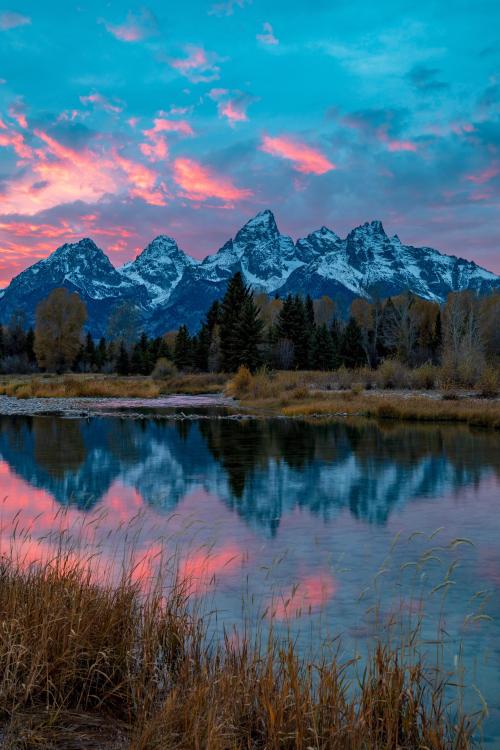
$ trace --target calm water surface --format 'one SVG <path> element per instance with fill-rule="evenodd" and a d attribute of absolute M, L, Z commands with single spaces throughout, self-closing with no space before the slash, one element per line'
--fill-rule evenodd
<path fill-rule="evenodd" d="M 0 417 L 1 551 L 14 547 L 26 562 L 50 555 L 61 530 L 79 538 L 79 555 L 96 551 L 111 564 L 125 547 L 133 559 L 137 576 L 145 578 L 155 570 L 163 550 L 177 558 L 181 571 L 190 581 L 193 594 L 218 609 L 217 624 L 239 629 L 244 621 L 276 622 L 299 632 L 302 644 L 318 642 L 318 635 L 341 636 L 347 650 L 361 648 L 398 612 L 398 619 L 423 616 L 423 639 L 435 639 L 438 621 L 445 630 L 445 664 L 465 669 L 463 698 L 468 707 L 480 708 L 479 690 L 489 704 L 490 715 L 485 724 L 486 745 L 500 747 L 500 436 L 459 426 L 382 425 L 361 421 L 314 424 L 297 421 L 208 419 L 205 412 L 200 419 L 92 417 L 83 420 L 57 417 Z M 188 402 L 179 411 L 188 414 Z"/>

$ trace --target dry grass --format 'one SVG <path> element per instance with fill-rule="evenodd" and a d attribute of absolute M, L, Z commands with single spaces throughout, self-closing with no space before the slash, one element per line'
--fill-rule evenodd
<path fill-rule="evenodd" d="M 331 656 L 313 664 L 299 657 L 291 640 L 279 641 L 271 634 L 265 646 L 227 638 L 208 646 L 202 623 L 188 612 L 187 602 L 179 586 L 165 599 L 158 584 L 145 596 L 126 574 L 116 586 L 96 581 L 87 566 L 75 567 L 62 552 L 50 564 L 24 569 L 8 558 L 0 565 L 0 713 L 4 748 L 65 748 L 132 748 L 136 750 L 255 750 L 320 748 L 324 750 L 430 748 L 463 750 L 470 747 L 471 722 L 464 717 L 452 717 L 453 709 L 445 699 L 445 679 L 435 679 L 435 671 L 418 659 L 413 649 L 391 649 L 375 645 L 364 670 L 353 679 L 354 665 Z"/>
<path fill-rule="evenodd" d="M 239 399 L 244 408 L 269 414 L 279 414 L 290 417 L 307 416 L 359 416 L 425 422 L 460 422 L 475 426 L 500 429 L 500 401 L 458 396 L 458 392 L 444 389 L 441 395 L 436 394 L 432 396 L 410 392 L 396 393 L 386 390 L 365 390 L 359 380 L 360 372 L 366 376 L 365 371 L 350 372 L 350 390 L 343 390 L 348 384 L 342 384 L 342 390 L 332 390 L 331 378 L 334 376 L 342 380 L 348 371 L 341 370 L 336 373 L 318 373 L 324 377 L 321 383 L 317 373 L 299 372 L 286 372 L 272 373 L 262 370 L 253 375 L 245 368 L 241 368 L 227 384 L 225 392 Z M 433 376 L 432 368 L 427 367 L 417 372 L 419 384 L 428 392 Z M 494 395 L 494 373 L 489 372 L 485 378 L 481 396 Z M 384 369 L 383 375 L 392 378 L 391 383 L 399 382 L 392 364 Z"/>
<path fill-rule="evenodd" d="M 361 395 L 350 392 L 343 394 L 314 394 L 309 398 L 297 404 L 284 403 L 280 409 L 280 413 L 286 416 L 318 416 L 341 415 L 373 417 L 380 419 L 404 420 L 420 422 L 450 422 L 465 423 L 473 426 L 500 429 L 500 403 L 496 401 L 489 403 L 479 399 L 440 400 L 415 396 L 408 397 L 392 395 Z M 258 406 L 263 407 L 262 401 Z"/>
<path fill-rule="evenodd" d="M 0 395 L 12 396 L 20 399 L 35 398 L 81 398 L 85 397 L 98 398 L 114 397 L 139 398 L 155 398 L 163 394 L 180 393 L 194 394 L 213 393 L 221 391 L 227 379 L 226 375 L 200 374 L 177 375 L 163 379 L 153 379 L 149 377 L 123 377 L 112 375 L 79 375 L 69 374 L 64 376 L 36 376 L 4 377 L 0 383 Z"/>

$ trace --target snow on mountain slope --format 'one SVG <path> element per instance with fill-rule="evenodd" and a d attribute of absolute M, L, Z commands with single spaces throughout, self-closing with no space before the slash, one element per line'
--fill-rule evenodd
<path fill-rule="evenodd" d="M 182 277 L 184 270 L 188 267 L 197 265 L 197 261 L 184 253 L 178 246 L 175 240 L 165 235 L 159 235 L 132 261 L 117 270 L 134 284 L 143 284 L 148 291 L 150 303 L 153 307 L 159 304 L 166 304 L 173 290 Z"/>
<path fill-rule="evenodd" d="M 140 306 L 146 305 L 147 293 L 144 286 L 132 282 L 117 271 L 106 256 L 91 239 L 85 238 L 78 242 L 63 245 L 45 259 L 38 262 L 13 278 L 0 300 L 0 320 L 7 323 L 12 313 L 21 311 L 25 314 L 27 323 L 32 324 L 35 316 L 36 306 L 56 288 L 63 287 L 79 294 L 87 306 L 90 328 L 97 334 L 104 334 L 109 313 L 116 305 L 129 300 Z"/>
<path fill-rule="evenodd" d="M 197 329 L 211 303 L 223 295 L 229 280 L 236 271 L 241 271 L 245 280 L 256 291 L 283 296 L 288 293 L 310 295 L 315 298 L 326 294 L 334 298 L 340 314 L 347 314 L 351 301 L 357 297 L 382 298 L 410 290 L 426 299 L 444 302 L 449 292 L 469 289 L 481 295 L 500 289 L 500 277 L 467 260 L 443 254 L 429 247 L 417 247 L 402 244 L 398 236 L 388 237 L 379 220 L 357 226 L 343 239 L 325 226 L 294 243 L 290 237 L 280 233 L 272 212 L 266 209 L 251 219 L 214 254 L 200 262 L 186 255 L 172 238 L 162 235 L 153 240 L 135 260 L 116 270 L 102 251 L 89 239 L 60 247 L 50 256 L 20 273 L 0 295 L 0 320 L 6 323 L 12 313 L 19 309 L 25 311 L 28 321 L 33 322 L 36 304 L 58 286 L 64 286 L 79 293 L 87 305 L 89 316 L 88 327 L 97 335 L 105 331 L 110 311 L 123 301 L 131 301 L 140 308 L 144 329 L 158 335 L 185 323 L 193 331 Z"/>
<path fill-rule="evenodd" d="M 215 281 L 227 275 L 227 271 L 241 270 L 246 281 L 259 291 L 271 292 L 283 284 L 292 271 L 303 263 L 297 257 L 293 240 L 288 236 L 280 234 L 272 211 L 266 210 L 259 213 L 244 225 L 244 227 L 215 254 L 205 258 L 200 267 L 200 272 L 208 279 Z"/>

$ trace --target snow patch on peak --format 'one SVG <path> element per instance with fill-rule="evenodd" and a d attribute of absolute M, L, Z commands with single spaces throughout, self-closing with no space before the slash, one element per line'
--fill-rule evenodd
<path fill-rule="evenodd" d="M 124 265 L 119 271 L 122 275 L 134 283 L 144 285 L 148 291 L 151 305 L 156 306 L 167 302 L 173 290 L 181 279 L 186 268 L 198 264 L 195 260 L 181 250 L 174 239 L 166 235 L 159 235 L 137 256 L 135 260 Z"/>

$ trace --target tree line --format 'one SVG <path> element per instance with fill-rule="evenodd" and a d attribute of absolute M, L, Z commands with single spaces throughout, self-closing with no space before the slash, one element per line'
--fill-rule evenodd
<path fill-rule="evenodd" d="M 184 324 L 175 332 L 152 338 L 140 331 L 139 311 L 129 303 L 118 306 L 109 318 L 107 335 L 95 341 L 90 333 L 83 334 L 87 308 L 77 294 L 57 288 L 37 307 L 35 328 L 26 329 L 23 315 L 17 312 L 6 326 L 0 326 L 0 367 L 3 372 L 27 372 L 39 369 L 60 372 L 71 369 L 75 371 L 149 375 L 161 364 L 163 371 L 234 372 L 243 364 L 253 371 L 262 366 L 278 369 L 329 370 L 364 367 L 375 368 L 386 359 L 395 359 L 412 368 L 427 363 L 442 366 L 471 380 L 489 362 L 496 362 L 500 356 L 500 293 L 479 298 L 469 291 L 450 294 L 444 306 L 423 299 L 409 292 L 382 300 L 354 299 L 347 321 L 341 318 L 332 299 L 326 296 L 313 301 L 310 296 L 289 295 L 282 299 L 254 293 L 239 272 L 230 279 L 225 295 L 210 306 L 199 330 L 194 336 Z"/>

